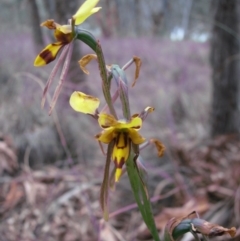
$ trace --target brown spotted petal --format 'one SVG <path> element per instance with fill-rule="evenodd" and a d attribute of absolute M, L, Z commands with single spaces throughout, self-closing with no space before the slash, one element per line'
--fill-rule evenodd
<path fill-rule="evenodd" d="M 53 61 L 57 56 L 57 55 L 64 45 L 62 42 L 57 42 L 48 45 L 42 50 L 36 58 L 34 62 L 34 66 L 38 66 L 37 67 L 45 65 Z"/>
<path fill-rule="evenodd" d="M 142 62 L 140 58 L 136 56 L 134 56 L 133 59 L 136 66 L 135 75 L 134 82 L 132 83 L 132 87 L 134 87 L 134 84 L 135 86 L 137 80 L 139 76 L 141 66 Z"/>
<path fill-rule="evenodd" d="M 53 30 L 54 29 L 55 30 L 59 24 L 57 24 L 53 19 L 49 19 L 47 20 L 42 23 L 41 22 L 41 26 L 47 27 L 49 29 Z"/>
<path fill-rule="evenodd" d="M 158 152 L 158 156 L 161 157 L 163 156 L 165 149 L 165 147 L 159 140 L 155 139 L 151 139 L 150 142 L 155 144 L 156 147 Z"/>
<path fill-rule="evenodd" d="M 97 55 L 95 54 L 90 54 L 86 55 L 79 60 L 78 62 L 80 66 L 80 67 L 85 74 L 89 74 L 89 72 L 85 67 L 93 60 L 97 60 Z"/>
<path fill-rule="evenodd" d="M 115 117 L 111 115 L 106 113 L 100 113 L 99 116 L 98 120 L 99 126 L 103 129 L 105 129 L 111 127 L 115 127 L 118 123 L 118 121 L 114 118 Z"/>
<path fill-rule="evenodd" d="M 63 32 L 62 27 L 59 27 L 58 29 L 57 27 L 54 33 L 54 35 L 57 41 L 58 41 L 65 45 L 70 43 L 73 39 L 73 36 L 71 32 L 69 33 L 67 33 Z"/>

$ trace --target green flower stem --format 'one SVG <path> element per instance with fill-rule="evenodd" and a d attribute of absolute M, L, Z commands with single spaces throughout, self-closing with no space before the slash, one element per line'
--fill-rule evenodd
<path fill-rule="evenodd" d="M 128 94 L 128 83 L 126 75 L 124 71 L 117 65 L 112 65 L 111 70 L 113 77 L 115 80 L 118 87 L 119 94 L 122 106 L 123 116 L 128 120 L 130 120 L 131 117 L 130 108 Z"/>
<path fill-rule="evenodd" d="M 94 52 L 96 52 L 97 46 L 97 41 L 93 35 L 87 30 L 83 29 L 78 26 L 75 26 L 74 31 L 74 32 L 76 39 L 77 39 L 83 42 L 89 46 Z"/>
<path fill-rule="evenodd" d="M 102 80 L 102 87 L 104 96 L 109 108 L 111 114 L 116 118 L 117 118 L 117 116 L 112 102 L 110 90 L 111 86 L 111 82 L 112 76 L 107 76 L 106 66 L 102 49 L 100 44 L 90 32 L 84 29 L 82 29 L 78 26 L 75 26 L 74 32 L 76 36 L 76 40 L 77 39 L 83 42 L 89 46 L 97 55 L 98 59 L 100 73 Z"/>
<path fill-rule="evenodd" d="M 116 113 L 113 105 L 110 91 L 111 85 L 111 76 L 108 77 L 107 75 L 106 66 L 103 53 L 101 47 L 100 43 L 99 42 L 97 43 L 96 52 L 98 59 L 100 73 L 102 80 L 102 87 L 104 96 L 109 108 L 111 114 L 116 118 L 117 118 L 117 114 Z"/>
<path fill-rule="evenodd" d="M 139 172 L 134 161 L 134 154 L 132 153 L 128 159 L 126 163 L 126 164 L 128 175 L 130 182 L 134 195 L 136 201 L 139 209 L 142 215 L 144 221 L 146 225 L 150 231 L 155 241 L 160 241 L 159 235 L 156 227 L 154 217 L 152 212 L 151 203 L 148 196 L 147 190 L 142 181 L 140 175 L 139 177 Z"/>

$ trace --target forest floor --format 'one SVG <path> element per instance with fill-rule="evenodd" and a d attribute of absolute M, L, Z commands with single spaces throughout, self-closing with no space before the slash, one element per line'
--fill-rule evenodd
<path fill-rule="evenodd" d="M 52 116 L 47 116 L 47 108 L 41 110 L 41 85 L 46 82 L 53 65 L 36 70 L 32 65 L 34 58 L 30 39 L 20 35 L 17 41 L 9 35 L 6 41 L 2 41 L 1 56 L 8 56 L 1 61 L 0 99 L 1 103 L 0 124 L 1 137 L 0 142 L 0 241 L 50 241 L 54 240 L 71 241 L 86 241 L 151 240 L 151 236 L 144 225 L 135 203 L 126 173 L 121 179 L 114 192 L 110 193 L 109 203 L 110 209 L 110 222 L 103 222 L 99 202 L 99 192 L 103 174 L 105 158 L 93 137 L 101 130 L 92 119 L 87 116 L 73 112 L 68 104 L 70 91 L 83 89 L 103 100 L 101 90 L 101 84 L 96 63 L 92 63 L 87 67 L 90 73 L 82 83 L 73 85 L 69 80 L 65 83 L 60 99 Z M 240 220 L 239 199 L 240 167 L 239 160 L 240 140 L 235 136 L 221 136 L 214 139 L 209 138 L 209 123 L 211 88 L 211 75 L 208 57 L 208 44 L 197 43 L 189 41 L 176 42 L 155 38 L 133 38 L 129 39 L 100 39 L 107 64 L 118 64 L 122 66 L 133 56 L 139 56 L 142 60 L 142 66 L 136 86 L 129 89 L 130 103 L 133 113 L 138 113 L 148 106 L 155 106 L 155 111 L 149 115 L 140 133 L 147 138 L 160 138 L 166 147 L 165 157 L 158 159 L 156 150 L 151 146 L 141 151 L 148 174 L 147 179 L 157 228 L 161 234 L 167 221 L 172 218 L 185 216 L 195 210 L 206 220 L 228 227 L 234 226 L 239 227 Z M 134 78 L 134 65 L 126 71 L 130 85 Z M 83 55 L 91 52 L 87 47 L 82 46 Z M 186 236 L 185 241 L 191 238 Z"/>

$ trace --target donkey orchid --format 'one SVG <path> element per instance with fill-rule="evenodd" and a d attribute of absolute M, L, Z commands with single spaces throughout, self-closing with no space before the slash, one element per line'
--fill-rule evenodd
<path fill-rule="evenodd" d="M 67 74 L 69 68 L 70 60 L 72 55 L 73 45 L 74 39 L 78 38 L 87 44 L 94 49 L 95 47 L 96 41 L 89 31 L 78 28 L 78 25 L 85 21 L 88 17 L 97 12 L 102 8 L 94 6 L 100 1 L 98 0 L 86 0 L 72 18 L 67 25 L 61 25 L 57 23 L 52 19 L 45 21 L 41 25 L 53 30 L 54 30 L 54 35 L 57 42 L 47 45 L 39 54 L 36 58 L 34 62 L 34 66 L 43 66 L 53 61 L 57 56 L 62 48 L 62 52 L 48 79 L 43 91 L 43 95 L 41 105 L 43 109 L 44 106 L 47 92 L 62 62 L 64 62 L 59 82 L 56 88 L 50 104 L 49 115 L 50 115 L 55 105 L 61 90 L 62 86 Z M 83 35 L 80 39 L 80 31 Z"/>
<path fill-rule="evenodd" d="M 73 41 L 75 37 L 74 34 L 74 26 L 82 23 L 89 17 L 93 14 L 97 12 L 102 8 L 100 7 L 95 7 L 99 0 L 87 0 L 82 4 L 78 10 L 74 16 L 73 14 L 71 25 L 69 24 L 65 25 L 61 25 L 57 23 L 52 19 L 46 21 L 41 24 L 41 26 L 45 26 L 49 29 L 55 30 L 54 32 L 54 36 L 57 41 L 57 42 L 47 45 L 39 54 L 36 58 L 34 62 L 34 66 L 42 66 L 47 64 L 53 61 L 56 57 L 60 50 L 65 46 L 66 46 Z"/>
<path fill-rule="evenodd" d="M 114 162 L 116 168 L 115 175 L 115 182 L 118 182 L 121 176 L 122 172 L 122 168 L 124 164 L 127 160 L 129 156 L 131 148 L 132 143 L 137 145 L 141 144 L 146 140 L 137 132 L 141 129 L 142 123 L 142 119 L 137 116 L 133 116 L 129 121 L 121 120 L 117 120 L 111 115 L 104 113 L 100 113 L 98 120 L 100 126 L 103 130 L 103 132 L 97 135 L 96 134 L 96 139 L 101 142 L 108 144 L 113 141 L 114 144 L 112 152 L 112 159 Z"/>
<path fill-rule="evenodd" d="M 100 142 L 107 144 L 113 143 L 113 147 L 111 151 L 111 158 L 115 165 L 115 182 L 118 182 L 122 174 L 122 170 L 123 166 L 126 162 L 130 154 L 131 150 L 131 146 L 137 146 L 145 142 L 145 138 L 144 138 L 137 132 L 141 129 L 143 120 L 145 119 L 148 113 L 152 112 L 155 108 L 147 107 L 142 113 L 133 115 L 129 121 L 123 120 L 118 120 L 113 116 L 109 114 L 105 113 L 99 113 L 97 109 L 99 105 L 99 99 L 92 96 L 87 95 L 81 92 L 74 91 L 70 98 L 70 105 L 75 111 L 90 115 L 98 119 L 99 126 L 104 130 L 94 137 Z M 158 141 L 154 140 L 151 142 L 158 146 Z"/>

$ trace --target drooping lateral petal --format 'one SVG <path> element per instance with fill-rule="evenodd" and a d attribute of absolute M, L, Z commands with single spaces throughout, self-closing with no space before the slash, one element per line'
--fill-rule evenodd
<path fill-rule="evenodd" d="M 64 45 L 62 42 L 58 42 L 47 45 L 43 50 L 42 50 L 36 58 L 34 62 L 34 66 L 38 67 L 43 66 L 53 61 L 56 57 L 59 52 Z"/>
<path fill-rule="evenodd" d="M 43 92 L 41 104 L 41 108 L 43 108 L 45 103 L 46 97 L 48 90 L 54 79 L 54 78 L 56 75 L 59 68 L 67 54 L 70 46 L 69 45 L 65 45 L 67 46 L 64 46 L 62 51 L 58 59 L 56 64 L 52 70 L 45 86 Z"/>
<path fill-rule="evenodd" d="M 133 143 L 137 145 L 142 144 L 145 140 L 146 139 L 142 137 L 137 131 L 133 129 L 129 129 L 128 132 L 129 137 L 132 141 Z"/>
<path fill-rule="evenodd" d="M 106 113 L 100 113 L 99 115 L 98 122 L 101 128 L 104 129 L 118 125 L 118 122 L 117 121 L 113 116 Z"/>
<path fill-rule="evenodd" d="M 115 129 L 114 127 L 110 127 L 106 129 L 101 133 L 97 134 L 95 137 L 97 140 L 106 144 L 110 143 L 115 137 L 116 135 L 114 131 Z"/>
<path fill-rule="evenodd" d="M 99 106 L 100 102 L 98 98 L 88 95 L 85 94 L 81 92 L 76 91 L 74 92 L 73 92 L 70 98 L 70 105 L 75 111 L 80 112 L 87 114 L 95 114 L 96 111 Z"/>
<path fill-rule="evenodd" d="M 66 78 L 67 73 L 69 68 L 71 58 L 73 49 L 73 42 L 66 46 L 69 47 L 65 61 L 63 65 L 62 71 L 60 77 L 58 84 L 54 92 L 50 106 L 48 114 L 51 115 L 53 109 L 57 101 L 58 97 L 59 96 L 64 82 Z"/>
<path fill-rule="evenodd" d="M 75 24 L 78 25 L 85 21 L 89 16 L 95 13 L 101 9 L 101 7 L 94 8 L 97 4 L 100 1 L 98 0 L 86 0 L 80 7 L 76 13 L 73 17 L 75 20 Z"/>

